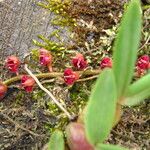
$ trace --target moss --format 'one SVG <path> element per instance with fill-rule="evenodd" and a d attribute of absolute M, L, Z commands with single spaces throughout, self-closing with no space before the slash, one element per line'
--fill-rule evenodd
<path fill-rule="evenodd" d="M 21 105 L 22 105 L 23 101 L 20 100 L 24 99 L 25 95 L 25 93 L 21 91 L 17 91 L 19 92 L 16 94 L 15 100 L 15 104 L 16 106 Z"/>
<path fill-rule="evenodd" d="M 50 10 L 50 12 L 53 12 L 55 16 L 52 20 L 51 23 L 54 25 L 63 26 L 61 27 L 66 27 L 66 26 L 70 28 L 71 27 L 75 26 L 76 24 L 76 20 L 69 15 L 67 11 L 69 9 L 72 2 L 71 0 L 46 0 L 46 3 L 40 2 L 39 1 L 38 5 L 46 9 Z"/>
<path fill-rule="evenodd" d="M 42 90 L 36 89 L 32 94 L 32 99 L 36 101 L 34 102 L 37 102 L 38 107 L 44 107 L 44 110 L 49 112 L 55 119 L 55 121 L 53 122 L 47 122 L 45 123 L 45 127 L 49 132 L 53 132 L 56 129 L 64 130 L 66 126 L 70 121 L 64 113 L 60 110 L 56 104 L 51 101 L 46 100 L 46 95 Z M 58 99 L 63 102 L 63 103 L 67 109 L 70 113 L 78 116 L 78 114 L 82 111 L 88 100 L 88 98 L 90 94 L 91 88 L 94 82 L 95 81 L 89 81 L 82 84 L 82 85 L 78 83 L 74 84 L 71 88 L 68 89 L 70 94 L 70 100 L 68 101 L 65 99 Z M 50 89 L 54 86 L 52 85 L 45 84 L 44 86 L 48 89 Z M 58 96 L 60 95 L 56 95 L 56 97 Z"/>
<path fill-rule="evenodd" d="M 71 30 L 75 25 L 76 27 L 76 21 L 74 18 L 70 17 L 68 13 L 66 11 L 70 5 L 71 1 L 69 0 L 63 0 L 65 1 L 57 0 L 45 0 L 45 4 L 44 2 L 39 2 L 38 5 L 46 9 L 47 9 L 54 14 L 54 16 L 52 20 L 51 19 L 51 23 L 53 26 L 57 26 L 57 29 L 52 32 L 48 37 L 42 36 L 44 35 L 38 35 L 39 40 L 38 41 L 33 39 L 33 44 L 39 47 L 41 47 L 54 52 L 55 53 L 59 53 L 59 56 L 61 52 L 59 51 L 62 51 L 66 49 L 65 44 L 66 43 L 62 42 L 63 37 L 60 35 L 62 31 L 64 31 L 66 28 L 67 26 L 67 30 Z M 32 50 L 32 53 L 35 57 L 37 54 L 37 50 L 33 49 L 35 50 Z M 51 39 L 56 39 L 56 41 L 55 41 Z"/>
<path fill-rule="evenodd" d="M 82 111 L 87 102 L 89 98 L 90 93 L 92 85 L 93 85 L 94 81 L 90 81 L 86 82 L 82 84 L 76 83 L 72 88 L 70 91 L 70 96 L 72 103 L 71 107 L 69 109 L 77 115 Z"/>

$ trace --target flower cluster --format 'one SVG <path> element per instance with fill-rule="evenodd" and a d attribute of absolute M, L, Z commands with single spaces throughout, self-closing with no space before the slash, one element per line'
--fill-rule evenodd
<path fill-rule="evenodd" d="M 88 67 L 88 63 L 84 56 L 80 53 L 77 53 L 71 60 L 71 62 L 73 69 L 72 68 L 65 68 L 63 76 L 65 84 L 69 85 L 73 85 L 79 78 L 79 71 L 84 70 Z M 150 58 L 148 55 L 144 55 L 140 57 L 139 57 L 136 63 L 136 72 L 138 76 L 141 76 L 145 74 L 150 67 Z M 52 57 L 51 53 L 47 50 L 43 48 L 42 48 L 40 49 L 39 50 L 39 63 L 43 66 L 47 66 L 50 72 L 52 72 Z M 5 65 L 8 70 L 13 73 L 19 74 L 19 68 L 21 64 L 21 62 L 18 57 L 12 55 L 12 56 L 7 57 L 6 62 L 5 60 Z M 33 78 L 27 75 L 22 75 L 21 78 L 21 85 L 20 87 L 24 89 L 27 92 L 32 92 L 35 82 Z M 112 59 L 109 57 L 103 57 L 99 65 L 100 69 L 108 68 L 112 68 Z M 7 85 L 6 85 L 1 82 L 0 83 L 0 97 L 2 97 L 7 91 Z M 76 71 L 75 71 L 72 69 L 78 70 Z"/>
<path fill-rule="evenodd" d="M 78 70 L 82 70 L 86 68 L 88 64 L 84 57 L 81 53 L 77 53 L 79 54 L 76 54 L 76 56 L 72 58 L 71 62 L 74 68 Z M 64 80 L 67 85 L 71 85 L 74 84 L 75 81 L 79 79 L 79 75 L 76 71 L 75 73 L 71 68 L 66 68 L 64 71 Z"/>
<path fill-rule="evenodd" d="M 85 58 L 84 57 L 81 53 L 77 53 L 79 54 L 76 54 L 76 56 L 72 58 L 71 62 L 74 68 L 78 70 L 84 70 L 88 65 L 88 64 Z M 78 73 L 73 71 L 72 69 L 68 68 L 66 70 L 65 68 L 64 75 L 64 80 L 67 85 L 71 85 L 74 84 L 75 81 L 79 79 L 79 75 Z M 100 68 L 102 69 L 107 68 L 111 68 L 112 66 L 112 62 L 111 58 L 107 57 L 105 57 L 101 60 L 100 64 Z"/>
<path fill-rule="evenodd" d="M 21 64 L 21 62 L 18 57 L 14 56 L 9 56 L 6 58 L 5 65 L 6 67 L 10 72 L 15 73 L 18 75 L 19 75 L 19 68 Z M 22 88 L 27 92 L 32 92 L 33 88 L 33 87 L 35 83 L 34 79 L 29 76 L 25 75 L 24 74 L 21 78 L 21 83 L 20 83 Z M 0 86 L 0 96 L 3 96 L 7 91 L 7 85 L 1 83 Z"/>

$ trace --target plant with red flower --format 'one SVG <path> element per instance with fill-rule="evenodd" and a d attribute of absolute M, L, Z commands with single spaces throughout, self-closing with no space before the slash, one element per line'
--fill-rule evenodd
<path fill-rule="evenodd" d="M 100 67 L 101 69 L 108 68 L 112 68 L 112 59 L 108 57 L 104 57 L 101 61 L 100 63 Z"/>
<path fill-rule="evenodd" d="M 10 71 L 14 73 L 18 73 L 18 69 L 20 65 L 20 61 L 18 57 L 14 56 L 8 56 L 6 60 L 6 66 Z"/>
<path fill-rule="evenodd" d="M 87 66 L 87 62 L 82 54 L 78 53 L 72 60 L 72 63 L 74 67 L 80 70 L 85 69 Z"/>
<path fill-rule="evenodd" d="M 39 55 L 40 64 L 44 66 L 47 66 L 50 72 L 52 72 L 52 57 L 51 53 L 47 50 L 43 48 L 42 47 L 39 51 L 40 54 Z"/>
<path fill-rule="evenodd" d="M 67 85 L 70 85 L 74 84 L 75 81 L 79 79 L 79 74 L 73 71 L 72 69 L 68 68 L 64 70 L 64 80 Z"/>
<path fill-rule="evenodd" d="M 35 84 L 35 82 L 33 78 L 27 75 L 23 75 L 21 78 L 21 85 L 25 90 L 27 92 L 32 92 L 34 84 Z"/>
<path fill-rule="evenodd" d="M 7 91 L 7 85 L 4 84 L 0 82 L 0 97 L 4 96 L 4 95 Z"/>

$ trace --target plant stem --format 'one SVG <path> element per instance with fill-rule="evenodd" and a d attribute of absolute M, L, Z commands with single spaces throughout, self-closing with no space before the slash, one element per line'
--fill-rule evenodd
<path fill-rule="evenodd" d="M 53 72 L 49 73 L 45 73 L 35 74 L 35 75 L 38 79 L 43 78 L 50 78 L 63 77 L 63 73 L 59 72 Z M 102 71 L 100 70 L 86 70 L 84 71 L 77 71 L 77 74 L 78 72 L 81 77 L 81 75 L 84 76 L 90 76 L 97 75 Z M 15 77 L 13 77 L 4 81 L 3 83 L 7 85 L 9 85 L 20 80 L 22 76 L 23 75 L 19 75 Z"/>

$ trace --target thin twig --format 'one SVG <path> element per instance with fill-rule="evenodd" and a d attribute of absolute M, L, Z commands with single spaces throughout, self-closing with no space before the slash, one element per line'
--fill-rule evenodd
<path fill-rule="evenodd" d="M 68 117 L 71 121 L 73 118 L 70 114 L 58 101 L 53 95 L 53 94 L 44 87 L 43 86 L 35 75 L 28 69 L 27 65 L 26 63 L 24 69 L 25 67 L 25 69 L 28 73 L 35 81 L 42 90 L 49 95 L 49 96 L 57 105 Z"/>
<path fill-rule="evenodd" d="M 8 120 L 9 120 L 9 122 L 13 123 L 15 126 L 16 127 L 21 129 L 31 134 L 32 135 L 42 137 L 46 136 L 45 135 L 41 135 L 37 134 L 30 130 L 25 128 L 25 127 L 22 126 L 18 123 L 12 119 L 6 114 L 5 114 L 2 112 L 0 112 L 1 115 Z"/>

